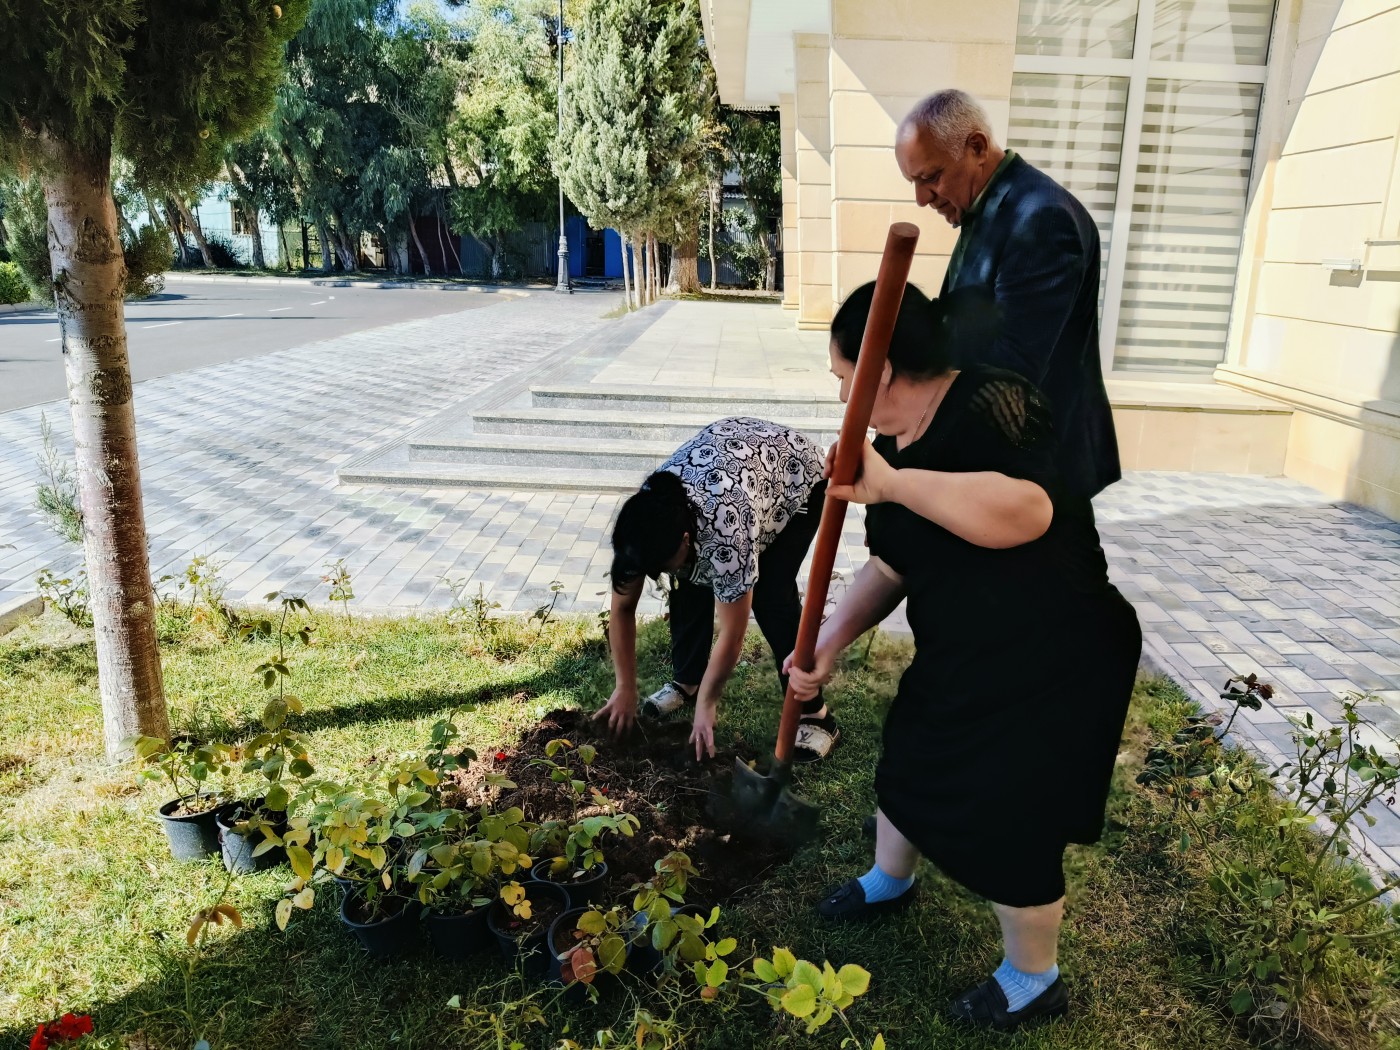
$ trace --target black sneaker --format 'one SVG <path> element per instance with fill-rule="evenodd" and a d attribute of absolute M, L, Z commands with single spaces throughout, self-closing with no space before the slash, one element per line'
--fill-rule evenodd
<path fill-rule="evenodd" d="M 828 893 L 816 906 L 818 912 L 826 918 L 839 921 L 862 920 L 902 910 L 912 903 L 916 895 L 917 883 L 895 898 L 872 903 L 866 901 L 864 890 L 858 879 L 851 879 Z"/>
<path fill-rule="evenodd" d="M 950 1004 L 949 1013 L 953 1019 L 976 1026 L 1005 1032 L 1035 1026 L 1068 1015 L 1068 993 L 1063 980 L 1059 977 L 1039 996 L 1020 1010 L 1008 1011 L 1009 1003 L 998 981 L 993 977 L 964 993 Z"/>

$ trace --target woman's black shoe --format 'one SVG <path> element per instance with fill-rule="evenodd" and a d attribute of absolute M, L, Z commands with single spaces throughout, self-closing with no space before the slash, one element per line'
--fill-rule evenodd
<path fill-rule="evenodd" d="M 916 893 L 916 884 L 897 897 L 883 901 L 871 903 L 866 901 L 864 890 L 858 879 L 851 879 L 828 893 L 817 905 L 818 912 L 826 918 L 840 921 L 865 919 L 901 910 L 912 902 Z"/>
<path fill-rule="evenodd" d="M 1009 1011 L 1006 997 L 999 983 L 993 977 L 964 993 L 950 1004 L 949 1013 L 956 1020 L 999 1031 L 1010 1031 L 1023 1027 L 1031 1027 L 1066 1015 L 1068 1011 L 1067 989 L 1062 979 L 1058 978 L 1039 996 L 1020 1010 Z"/>

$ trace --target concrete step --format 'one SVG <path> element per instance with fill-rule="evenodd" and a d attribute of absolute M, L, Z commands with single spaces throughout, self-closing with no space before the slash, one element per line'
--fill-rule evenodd
<path fill-rule="evenodd" d="M 478 412 L 473 415 L 473 430 L 478 435 L 508 435 L 554 437 L 590 440 L 598 438 L 668 442 L 673 449 L 716 419 L 712 414 L 678 411 L 648 412 L 626 408 L 607 410 L 570 408 L 520 408 Z M 763 415 L 765 419 L 795 429 L 821 444 L 830 445 L 839 437 L 839 419 L 813 416 L 802 417 Z"/>
<path fill-rule="evenodd" d="M 341 484 L 384 484 L 412 486 L 466 488 L 489 490 L 530 491 L 541 490 L 598 493 L 631 493 L 637 490 L 647 471 L 621 470 L 581 470 L 545 467 L 521 467 L 486 464 L 436 462 L 390 466 L 368 465 L 341 470 L 337 477 Z"/>
<path fill-rule="evenodd" d="M 414 464 L 462 464 L 507 466 L 519 469 L 618 470 L 630 471 L 639 480 L 667 459 L 675 449 L 670 442 L 604 438 L 589 438 L 583 441 L 567 436 L 483 435 L 467 438 L 438 437 L 409 439 L 408 458 Z"/>
<path fill-rule="evenodd" d="M 583 383 L 531 386 L 530 391 L 533 406 L 539 408 L 616 411 L 638 410 L 646 413 L 679 412 L 707 415 L 711 421 L 728 416 L 748 414 L 764 418 L 840 418 L 843 407 L 836 396 L 747 388 L 695 388 Z"/>

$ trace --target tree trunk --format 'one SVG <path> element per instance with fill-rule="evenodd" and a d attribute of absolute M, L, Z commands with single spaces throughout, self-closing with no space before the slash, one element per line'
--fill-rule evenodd
<path fill-rule="evenodd" d="M 414 219 L 410 215 L 409 222 L 409 228 L 414 242 L 420 254 L 423 266 L 425 276 L 432 276 L 432 271 L 429 258 L 416 226 Z"/>
<path fill-rule="evenodd" d="M 702 287 L 698 275 L 698 236 L 691 234 L 682 243 L 676 246 L 672 256 L 672 267 L 676 277 L 675 286 L 677 291 L 683 294 L 692 294 L 700 292 Z"/>
<path fill-rule="evenodd" d="M 183 225 L 180 220 L 178 212 L 167 197 L 163 204 L 167 227 L 170 231 L 175 253 L 175 266 L 182 269 L 189 265 L 188 246 L 184 236 Z"/>
<path fill-rule="evenodd" d="M 711 184 L 708 195 L 709 200 L 708 219 L 708 246 L 710 266 L 710 291 L 714 292 L 717 288 L 717 275 L 719 266 L 715 246 L 715 233 L 716 195 L 715 186 Z"/>
<path fill-rule="evenodd" d="M 648 239 L 650 262 L 649 271 L 652 300 L 657 301 L 660 296 L 660 282 L 659 253 L 655 233 L 650 233 Z"/>
<path fill-rule="evenodd" d="M 110 146 L 89 155 L 43 135 L 40 144 L 48 159 L 44 190 L 49 218 L 48 236 L 73 428 L 107 759 L 116 762 L 131 755 L 130 739 L 141 734 L 169 740 L 170 732 L 154 618 L 154 598 L 148 557 L 123 306 L 125 269 L 110 186 Z"/>
<path fill-rule="evenodd" d="M 287 243 L 285 226 L 278 226 L 279 239 L 281 247 L 283 267 L 290 272 L 293 269 L 291 259 L 291 253 Z"/>
<path fill-rule="evenodd" d="M 341 262 L 343 270 L 347 273 L 355 272 L 358 268 L 358 254 L 355 248 L 355 243 L 346 229 L 343 217 L 338 214 L 335 217 L 335 226 L 333 232 L 336 250 Z"/>
<path fill-rule="evenodd" d="M 634 283 L 636 288 L 638 308 L 644 307 L 647 303 L 645 296 L 645 285 L 646 281 L 645 268 L 645 260 L 643 248 L 643 240 L 641 236 L 634 235 L 632 240 L 633 250 Z"/>
<path fill-rule="evenodd" d="M 320 251 L 322 259 L 321 269 L 325 273 L 331 273 L 334 268 L 334 261 L 332 256 L 333 246 L 327 219 L 323 216 L 319 216 L 316 221 Z"/>
<path fill-rule="evenodd" d="M 627 242 L 627 238 L 619 232 L 622 244 L 621 249 L 622 267 L 624 286 L 624 296 L 626 308 L 630 313 L 632 309 L 632 300 L 631 287 L 629 281 L 629 254 Z"/>
<path fill-rule="evenodd" d="M 205 267 L 212 269 L 216 267 L 202 229 L 182 197 L 175 195 L 174 200 L 184 224 L 190 231 L 200 252 Z"/>
<path fill-rule="evenodd" d="M 776 290 L 776 278 L 777 256 L 774 238 L 764 233 L 764 242 L 767 247 L 765 269 L 765 291 L 771 293 Z"/>
<path fill-rule="evenodd" d="M 248 229 L 251 241 L 251 265 L 258 270 L 266 269 L 266 262 L 260 228 L 260 217 L 255 206 L 244 204 L 240 198 L 244 217 L 244 222 Z"/>

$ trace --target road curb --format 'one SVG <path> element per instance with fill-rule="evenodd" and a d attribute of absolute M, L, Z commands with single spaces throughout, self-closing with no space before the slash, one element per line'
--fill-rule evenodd
<path fill-rule="evenodd" d="M 216 283 L 265 284 L 343 288 L 391 289 L 472 292 L 483 294 L 496 294 L 523 297 L 530 293 L 520 289 L 474 284 L 446 284 L 419 282 L 375 281 L 356 281 L 333 278 L 287 278 L 256 275 L 245 276 L 166 273 L 164 277 L 167 283 Z"/>
<path fill-rule="evenodd" d="M 0 304 L 0 315 L 25 312 L 42 312 L 52 308 L 40 302 L 25 302 L 27 303 L 7 304 Z"/>
<path fill-rule="evenodd" d="M 44 603 L 42 598 L 36 595 L 19 595 L 6 599 L 0 599 L 0 635 L 10 632 L 21 624 L 42 614 L 44 610 Z"/>

